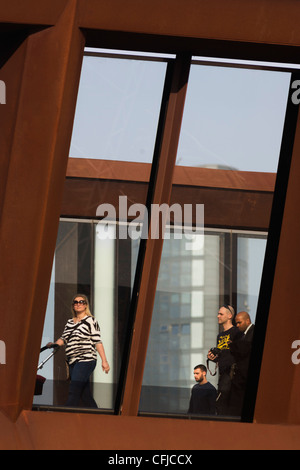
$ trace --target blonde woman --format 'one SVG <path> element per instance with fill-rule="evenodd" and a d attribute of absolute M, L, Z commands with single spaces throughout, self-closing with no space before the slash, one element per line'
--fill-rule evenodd
<path fill-rule="evenodd" d="M 65 345 L 66 358 L 69 369 L 70 382 L 68 399 L 66 405 L 75 407 L 79 405 L 81 399 L 84 406 L 88 407 L 97 408 L 97 405 L 92 395 L 90 388 L 90 377 L 96 366 L 98 352 L 102 362 L 102 368 L 105 373 L 108 373 L 110 369 L 102 342 L 98 323 L 91 314 L 88 299 L 84 294 L 78 294 L 73 298 L 72 305 L 72 318 L 66 324 L 62 336 L 55 342 L 60 346 Z"/>

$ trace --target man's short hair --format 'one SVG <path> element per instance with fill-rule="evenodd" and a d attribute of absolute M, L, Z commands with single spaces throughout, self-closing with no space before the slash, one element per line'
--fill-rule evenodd
<path fill-rule="evenodd" d="M 201 369 L 201 371 L 206 373 L 207 371 L 207 370 L 206 366 L 202 364 L 199 364 L 195 366 L 194 369 L 194 370 L 199 369 Z"/>
<path fill-rule="evenodd" d="M 231 313 L 232 317 L 232 321 L 234 320 L 235 316 L 235 311 L 233 307 L 231 305 L 227 304 L 223 304 L 224 309 L 225 308 Z"/>

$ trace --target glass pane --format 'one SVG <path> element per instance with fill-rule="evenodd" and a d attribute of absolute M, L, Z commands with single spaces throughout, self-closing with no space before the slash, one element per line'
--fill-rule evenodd
<path fill-rule="evenodd" d="M 140 406 L 140 411 L 167 413 L 187 413 L 192 388 L 196 385 L 198 391 L 204 383 L 195 383 L 193 367 L 199 364 L 208 365 L 213 375 L 207 369 L 206 378 L 218 391 L 219 400 L 215 404 L 215 415 L 239 416 L 241 411 L 241 395 L 236 399 L 233 383 L 239 377 L 240 357 L 221 344 L 217 335 L 227 331 L 218 317 L 219 309 L 225 304 L 232 304 L 236 312 L 243 310 L 248 311 L 254 323 L 265 249 L 266 234 L 237 233 L 237 229 L 263 227 L 268 231 L 268 216 L 264 220 L 259 216 L 268 212 L 269 202 L 255 194 L 254 174 L 248 177 L 252 179 L 253 194 L 247 193 L 246 175 L 237 175 L 232 191 L 230 173 L 224 172 L 220 173 L 217 169 L 260 172 L 260 181 L 264 182 L 264 172 L 276 173 L 280 150 L 291 73 L 271 70 L 263 70 L 199 64 L 195 61 L 191 67 L 176 164 L 177 180 L 173 187 L 173 200 L 182 204 L 192 201 L 194 207 L 198 204 L 204 204 L 205 238 L 202 267 L 194 271 L 199 286 L 207 284 L 212 274 L 215 281 L 209 289 L 213 305 L 191 316 L 189 323 L 191 355 L 180 329 L 186 309 L 181 307 L 179 299 L 173 306 L 170 298 L 164 299 L 164 303 L 171 305 L 169 309 L 182 319 L 175 322 L 169 313 L 170 321 L 164 323 L 161 333 L 154 329 L 156 323 L 161 321 L 162 313 L 157 306 L 160 297 L 161 275 L 158 282 L 153 321 L 149 342 Z M 181 265 L 172 270 L 172 299 L 181 294 L 181 289 L 185 287 L 198 306 L 206 301 L 208 292 L 206 287 L 196 293 L 188 283 L 188 272 L 182 257 L 178 255 L 176 261 Z M 216 363 L 206 363 L 208 350 L 218 345 L 226 349 L 216 368 Z M 166 239 L 160 269 L 164 280 L 168 280 L 168 266 L 171 262 L 166 256 L 168 249 Z M 153 356 L 161 353 L 161 359 L 157 356 L 157 364 L 164 364 L 163 372 L 159 377 L 159 368 L 150 367 Z M 221 372 L 221 361 L 230 352 L 230 364 Z M 224 227 L 223 232 L 213 234 L 208 227 Z M 207 242 L 218 236 L 218 243 L 210 247 Z M 201 183 L 192 185 L 194 175 Z M 184 370 L 186 383 L 179 380 Z M 233 324 L 234 335 L 241 334 Z M 250 212 L 253 217 L 251 225 L 247 216 Z M 204 173 L 201 167 L 212 168 Z M 200 167 L 189 172 L 188 167 Z M 222 382 L 228 378 L 225 388 Z M 211 178 L 206 184 L 204 178 Z M 193 260 L 189 261 L 192 270 Z"/>
<path fill-rule="evenodd" d="M 60 222 L 56 245 L 55 258 L 53 264 L 51 286 L 49 295 L 41 347 L 45 346 L 48 342 L 56 341 L 61 335 L 68 320 L 72 317 L 71 304 L 73 296 L 79 293 L 87 295 L 90 300 L 92 312 L 91 289 L 92 285 L 91 266 L 93 241 L 92 224 L 70 220 Z M 62 406 L 66 402 L 68 391 L 68 382 L 66 378 L 66 372 L 64 348 L 61 348 L 37 373 L 46 379 L 41 396 L 35 396 L 33 404 Z M 52 350 L 46 350 L 40 354 L 39 364 L 48 357 Z"/>
<path fill-rule="evenodd" d="M 124 58 L 92 56 L 85 56 L 83 62 L 70 151 L 70 157 L 138 162 L 152 162 L 153 153 L 166 69 L 166 61 L 144 60 Z"/>
<path fill-rule="evenodd" d="M 262 269 L 266 237 L 261 237 L 259 247 L 254 244 L 255 237 L 250 234 L 238 237 L 233 214 L 248 214 L 250 209 L 259 217 L 259 208 L 251 198 L 245 199 L 246 185 L 233 192 L 228 191 L 228 175 L 224 173 L 219 178 L 215 175 L 218 169 L 239 170 L 265 173 L 277 171 L 290 79 L 290 73 L 273 71 L 201 65 L 194 63 L 191 67 L 177 157 L 177 181 L 173 188 L 173 200 L 182 203 L 193 201 L 193 207 L 204 202 L 204 221 L 209 220 L 207 227 L 212 227 L 212 214 L 216 211 L 215 221 L 227 229 L 222 233 L 214 234 L 207 229 L 201 263 L 192 257 L 187 263 L 186 253 L 175 248 L 177 243 L 165 240 L 147 355 L 140 406 L 140 412 L 175 413 L 188 413 L 191 390 L 195 383 L 193 367 L 198 364 L 209 365 L 205 378 L 222 394 L 213 414 L 238 416 L 242 408 L 231 401 L 233 396 L 221 382 L 230 375 L 229 370 L 236 359 L 232 354 L 225 374 L 212 362 L 207 363 L 207 350 L 221 344 L 217 335 L 225 331 L 218 317 L 218 311 L 222 305 L 231 303 L 236 311 L 249 309 L 254 322 Z M 203 182 L 203 189 L 186 181 L 193 178 L 193 174 L 183 168 L 186 167 L 207 167 L 212 169 L 207 187 L 217 187 L 209 192 Z M 183 290 L 194 300 L 194 304 L 182 306 L 181 295 Z M 202 306 L 207 299 L 208 291 L 213 302 L 212 307 L 195 310 L 195 305 Z M 161 290 L 163 290 L 163 304 L 169 318 L 165 321 L 160 305 Z M 189 324 L 189 337 L 182 335 L 181 324 Z M 185 180 L 185 193 L 179 189 L 180 177 Z M 196 290 L 189 277 L 189 268 L 198 286 Z M 172 293 L 167 296 L 163 283 L 172 282 L 166 289 Z M 219 241 L 213 247 L 208 244 L 217 237 Z M 224 204 L 221 196 L 223 181 L 227 192 L 223 191 Z M 172 260 L 169 256 L 171 252 L 177 256 Z M 196 171 L 199 178 L 202 174 L 200 168 Z M 242 221 L 248 228 L 247 221 L 245 216 Z M 209 285 L 211 275 L 215 282 Z M 172 250 L 166 245 L 175 244 Z M 252 226 L 260 226 L 256 220 Z M 240 331 L 235 328 L 234 333 L 238 335 Z M 216 214 L 219 205 L 220 215 Z M 230 217 L 231 224 L 225 221 Z M 154 359 L 159 366 L 155 368 Z"/>
<path fill-rule="evenodd" d="M 128 307 L 130 300 L 139 240 L 132 242 L 130 238 L 117 240 L 118 229 L 115 223 L 102 223 L 91 221 L 72 221 L 64 220 L 60 222 L 52 276 L 51 287 L 49 293 L 47 310 L 41 346 L 58 339 L 61 335 L 68 320 L 72 318 L 71 303 L 73 296 L 78 293 L 87 295 L 90 303 L 91 312 L 100 326 L 101 336 L 108 361 L 110 365 L 110 372 L 106 375 L 102 370 L 100 356 L 97 357 L 97 366 L 92 376 L 91 385 L 92 394 L 100 410 L 114 410 L 117 383 L 118 383 L 127 324 Z M 64 346 L 37 373 L 46 379 L 42 395 L 34 397 L 33 406 L 65 406 L 68 397 L 69 383 L 66 379 Z M 39 364 L 48 357 L 52 350 L 46 350 L 40 354 Z M 78 406 L 88 408 L 84 402 L 80 402 Z"/>
<path fill-rule="evenodd" d="M 190 74 L 180 139 L 177 157 L 177 165 L 266 172 L 276 172 L 278 161 L 290 79 L 290 73 L 284 72 L 192 64 Z"/>
<path fill-rule="evenodd" d="M 184 242 L 173 237 L 164 240 L 164 244 L 157 287 L 145 367 L 139 411 L 145 413 L 177 414 L 188 416 L 192 387 L 196 384 L 193 374 L 195 365 L 202 364 L 207 367 L 206 380 L 218 390 L 219 371 L 215 363 L 207 360 L 208 349 L 217 346 L 217 335 L 224 330 L 218 322 L 218 312 L 226 298 L 237 299 L 234 308 L 237 312 L 248 311 L 254 324 L 267 237 L 266 234 L 257 235 L 247 232 L 216 231 L 206 229 L 198 250 L 187 250 Z M 218 410 L 216 406 L 214 411 L 210 409 L 199 414 L 192 412 L 193 416 L 216 415 Z M 237 277 L 236 289 L 233 282 Z M 232 286 L 233 292 L 229 290 L 228 286 Z M 226 252 L 231 254 L 226 257 Z"/>
<path fill-rule="evenodd" d="M 221 255 L 223 234 L 217 233 L 207 233 L 203 235 L 195 235 L 198 250 L 187 250 L 185 239 L 176 239 L 174 235 L 164 240 L 164 244 L 158 281 L 143 381 L 141 398 L 139 412 L 186 414 L 189 407 L 190 387 L 194 364 L 206 363 L 206 356 L 208 349 L 214 345 L 218 329 L 216 317 L 219 306 L 220 293 L 219 289 L 223 255 Z M 215 383 L 214 376 L 211 381 Z"/>
<path fill-rule="evenodd" d="M 95 369 L 93 376 L 94 394 L 94 398 L 101 408 L 110 409 L 114 409 L 114 397 L 116 377 L 118 373 L 116 369 L 118 363 L 118 359 L 115 355 L 117 350 L 116 336 L 115 335 L 118 323 L 118 309 L 116 308 L 115 301 L 117 289 L 116 280 L 117 279 L 115 257 L 116 259 L 116 226 L 111 224 L 106 227 L 107 237 L 99 237 L 99 227 L 95 224 L 93 275 L 93 300 L 94 314 L 99 324 L 105 348 L 106 355 L 109 360 L 110 368 L 109 374 L 104 374 L 101 367 L 100 358 L 98 358 L 99 362 L 99 366 Z"/>
<path fill-rule="evenodd" d="M 263 266 L 265 252 L 267 239 L 267 235 L 255 236 L 248 234 L 243 235 L 239 233 L 237 240 L 237 312 L 242 311 L 248 312 L 253 323 L 255 322 L 256 312 Z"/>

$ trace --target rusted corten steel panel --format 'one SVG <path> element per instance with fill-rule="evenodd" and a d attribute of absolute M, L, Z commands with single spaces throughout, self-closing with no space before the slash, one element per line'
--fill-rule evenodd
<path fill-rule="evenodd" d="M 141 450 L 153 451 L 153 456 L 157 453 L 168 454 L 177 449 L 184 455 L 192 455 L 192 463 L 195 468 L 197 461 L 197 454 L 189 451 L 194 450 L 213 450 L 219 449 L 226 450 L 299 450 L 299 427 L 290 425 L 278 426 L 267 424 L 238 423 L 221 421 L 170 419 L 155 417 L 112 416 L 84 413 L 66 413 L 23 411 L 17 423 L 12 423 L 4 416 L 0 414 L 0 450 L 20 450 L 24 449 L 37 450 L 104 450 L 105 459 L 107 464 L 108 457 L 116 457 L 117 452 L 121 458 L 127 454 L 121 451 L 132 450 L 132 456 L 137 455 L 134 451 Z M 151 453 L 149 452 L 149 466 L 155 466 L 150 463 Z M 87 428 L 93 432 L 84 432 Z M 132 468 L 138 467 L 136 463 Z"/>
<path fill-rule="evenodd" d="M 264 0 L 245 1 L 229 0 L 224 3 L 222 0 L 211 2 L 192 0 L 172 0 L 144 2 L 137 0 L 131 0 L 124 3 L 114 0 L 109 2 L 94 0 L 79 0 L 79 21 L 81 27 L 100 29 L 104 30 L 127 31 L 148 34 L 217 39 L 223 40 L 265 43 L 292 44 L 297 46 L 300 42 L 300 34 L 298 26 L 299 20 L 299 7 L 295 1 L 289 0 L 284 2 Z"/>
<path fill-rule="evenodd" d="M 84 41 L 79 28 L 83 28 L 89 44 L 124 47 L 130 44 L 138 48 L 144 44 L 157 50 L 186 50 L 205 55 L 220 51 L 231 56 L 238 51 L 240 57 L 286 60 L 298 60 L 300 40 L 299 20 L 300 12 L 299 2 L 290 0 L 284 2 L 263 0 L 201 2 L 194 0 L 154 0 L 148 4 L 135 0 L 124 2 L 120 0 L 66 0 L 36 1 L 0 0 L 0 31 L 20 31 L 24 25 L 52 26 L 29 36 L 6 64 L 5 76 L 9 83 L 9 92 L 14 96 L 7 107 L 5 158 L 1 159 L 1 167 L 6 177 L 5 191 L 1 193 L 0 257 L 1 261 L 1 298 L 7 300 L 7 313 L 2 321 L 1 334 L 6 343 L 7 365 L 0 368 L 0 383 L 6 385 L 0 388 L 0 408 L 14 421 L 22 409 L 31 407 L 35 376 L 35 370 L 40 344 L 58 222 L 60 211 Z M 297 309 L 300 259 L 299 246 L 299 133 L 298 129 L 294 151 L 277 261 L 255 418 L 258 422 L 300 422 L 300 412 L 297 398 L 300 386 L 296 368 L 290 362 L 291 344 L 300 334 L 299 317 L 295 313 Z M 123 408 L 124 414 L 136 415 L 143 370 L 161 248 L 161 244 L 150 245 L 146 253 L 128 374 L 126 381 Z M 162 153 L 162 167 L 156 183 L 155 203 L 169 202 L 171 196 L 172 178 L 183 103 L 181 91 L 172 97 L 175 107 L 172 111 L 173 123 L 169 122 Z M 285 374 L 280 387 L 273 381 L 279 370 Z M 215 444 L 215 430 L 218 425 L 210 424 L 211 443 Z M 123 43 L 121 39 L 125 34 L 128 41 Z M 11 426 L 11 434 L 18 428 Z M 172 136 L 174 148 L 170 150 Z M 47 421 L 41 418 L 45 427 Z"/>
<path fill-rule="evenodd" d="M 82 178 L 67 178 L 65 182 L 63 198 L 61 209 L 61 217 L 78 217 L 97 218 L 97 209 L 100 204 L 111 204 L 116 211 L 116 218 L 119 219 L 119 197 L 126 195 L 128 201 L 130 201 L 130 205 L 138 203 L 145 204 L 146 202 L 148 187 L 147 183 L 132 182 L 87 180 Z M 132 216 L 132 220 L 136 217 Z"/>
<path fill-rule="evenodd" d="M 276 178 L 276 173 L 270 173 L 215 169 L 197 167 L 175 166 L 173 178 L 173 184 L 177 185 L 188 186 L 218 188 L 237 190 L 242 190 L 268 192 L 273 192 Z M 131 162 L 74 158 L 69 158 L 66 177 L 71 178 L 95 179 L 115 181 L 149 182 L 151 167 L 151 163 Z"/>
<path fill-rule="evenodd" d="M 27 0 L 20 2 L 16 0 L 9 1 L 5 0 L 0 0 L 0 24 L 15 25 L 37 25 L 52 26 L 56 24 L 59 20 L 66 7 L 73 2 L 73 7 L 76 7 L 76 1 L 64 0 L 43 1 L 35 0 Z M 72 20 L 70 16 L 68 20 Z"/>
<path fill-rule="evenodd" d="M 130 48 L 136 49 L 138 43 L 140 49 L 147 48 L 154 50 L 185 51 L 193 50 L 194 55 L 212 55 L 216 57 L 240 57 L 267 60 L 283 60 L 298 62 L 298 47 L 300 43 L 300 32 L 298 27 L 300 16 L 299 3 L 294 0 L 277 1 L 261 0 L 252 0 L 242 1 L 235 0 L 207 2 L 194 0 L 172 0 L 144 2 L 137 0 L 129 0 L 125 2 L 118 0 L 53 0 L 53 2 L 33 0 L 20 1 L 16 0 L 0 0 L 0 23 L 5 27 L 14 23 L 20 25 L 48 26 L 55 25 L 65 8 L 70 4 L 78 10 L 77 19 L 78 27 L 84 29 L 89 44 L 99 47 Z"/>
<path fill-rule="evenodd" d="M 13 123 L 17 114 L 19 93 L 18 91 L 21 85 L 26 52 L 26 44 L 21 45 L 16 52 L 1 68 L 1 78 L 6 86 L 6 104 L 0 106 L 1 129 L 0 136 L 0 146 L 1 150 L 0 155 L 0 172 L 1 176 L 0 195 L 0 215 L 1 213 L 5 196 L 9 167 L 11 146 L 14 136 L 14 128 Z"/>
<path fill-rule="evenodd" d="M 201 168 L 175 167 L 170 204 L 204 204 L 205 209 L 204 218 L 206 227 L 215 227 L 258 230 L 268 231 L 269 221 L 273 198 L 273 194 L 276 175 L 271 173 L 244 172 Z M 139 203 L 145 205 L 151 168 L 151 164 L 108 161 L 97 161 L 71 158 L 68 165 L 67 176 L 65 184 L 61 215 L 71 217 L 87 217 L 96 218 L 97 208 L 100 204 L 112 204 L 118 217 L 119 197 L 126 195 L 131 204 Z M 137 218 L 133 213 L 131 219 Z"/>
<path fill-rule="evenodd" d="M 257 43 L 281 44 L 298 46 L 300 42 L 299 20 L 300 15 L 298 2 L 293 0 L 278 1 L 260 0 L 248 0 L 242 2 L 238 0 L 218 0 L 211 2 L 192 0 L 171 0 L 144 2 L 137 0 L 128 0 L 124 2 L 117 0 L 62 0 L 45 1 L 29 0 L 21 2 L 14 0 L 9 1 L 1 0 L 0 5 L 0 22 L 27 24 L 41 24 L 48 25 L 55 24 L 66 6 L 71 3 L 78 8 L 77 22 L 79 27 L 107 31 L 111 31 L 179 37 L 196 38 Z"/>
<path fill-rule="evenodd" d="M 1 264 L 0 297 L 7 299 L 8 314 L 2 322 L 1 336 L 6 345 L 7 366 L 0 368 L 0 382 L 5 385 L 0 388 L 0 409 L 15 419 L 23 408 L 31 408 L 35 382 L 36 369 L 40 346 L 58 224 L 71 132 L 84 45 L 83 37 L 76 25 L 76 11 L 71 3 L 54 27 L 31 35 L 26 42 L 8 63 L 7 78 L 22 69 L 17 80 L 9 81 L 7 99 L 11 130 L 7 135 L 8 140 L 6 152 L 8 164 L 5 194 L 1 201 L 0 250 Z"/>
<path fill-rule="evenodd" d="M 237 229 L 268 231 L 273 198 L 273 192 L 263 192 L 231 190 L 220 188 L 212 188 L 189 186 L 173 185 L 170 204 L 204 204 L 204 221 L 206 227 L 217 227 Z M 66 178 L 61 213 L 62 217 L 96 218 L 98 206 L 102 204 L 110 204 L 115 208 L 117 220 L 119 217 L 119 198 L 125 195 L 131 204 L 145 204 L 148 187 L 147 183 L 123 181 L 102 181 L 73 178 Z M 127 220 L 134 220 L 138 215 L 132 213 Z"/>

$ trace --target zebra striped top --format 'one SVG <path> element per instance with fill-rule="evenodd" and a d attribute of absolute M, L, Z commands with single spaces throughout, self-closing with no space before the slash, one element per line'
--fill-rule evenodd
<path fill-rule="evenodd" d="M 85 362 L 97 359 L 97 352 L 95 347 L 97 343 L 102 343 L 101 338 L 100 329 L 97 321 L 91 316 L 85 316 L 79 323 L 75 323 L 73 319 L 69 319 L 65 326 L 61 339 L 63 340 L 66 345 L 65 353 L 66 353 L 68 363 L 71 364 L 75 362 Z"/>

